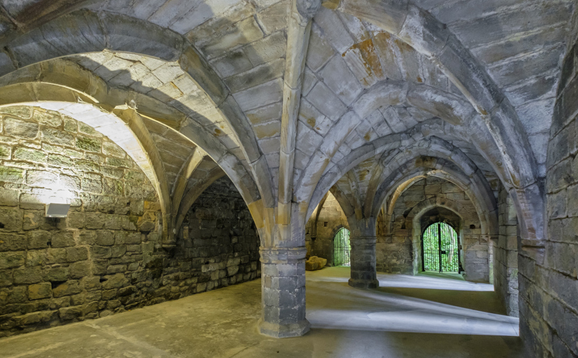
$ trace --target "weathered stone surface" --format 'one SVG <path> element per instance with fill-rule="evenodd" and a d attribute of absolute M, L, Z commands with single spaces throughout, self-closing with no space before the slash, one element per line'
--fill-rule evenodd
<path fill-rule="evenodd" d="M 4 252 L 0 254 L 0 269 L 4 270 L 6 269 L 18 267 L 23 266 L 25 262 L 25 256 L 24 252 Z"/>
<path fill-rule="evenodd" d="M 37 284 L 28 286 L 28 295 L 29 299 L 33 300 L 51 297 L 52 293 L 52 288 L 50 283 L 39 283 L 41 284 Z"/>
<path fill-rule="evenodd" d="M 39 128 L 38 123 L 32 122 L 28 122 L 17 119 L 11 118 L 7 118 L 4 122 L 4 126 L 5 134 L 10 136 L 14 136 L 22 138 L 33 139 L 38 135 Z"/>
<path fill-rule="evenodd" d="M 318 200 L 315 190 L 326 191 L 348 171 L 361 180 L 354 189 L 361 194 L 346 197 L 358 215 L 370 204 L 364 193 L 380 170 L 395 172 L 400 163 L 366 165 L 362 161 L 373 154 L 388 158 L 413 140 L 423 153 L 433 148 L 420 146 L 424 137 L 442 137 L 474 161 L 478 167 L 465 173 L 474 182 L 481 171 L 490 191 L 508 190 L 520 211 L 520 234 L 512 218 L 503 221 L 496 252 L 498 291 L 508 292 L 514 305 L 514 249 L 518 234 L 523 247 L 530 241 L 532 249 L 519 255 L 536 259 L 540 268 L 575 278 L 570 259 L 575 250 L 568 224 L 578 212 L 572 199 L 577 194 L 575 165 L 576 59 L 575 33 L 573 1 L 546 3 L 422 0 L 369 2 L 358 0 L 327 1 L 314 17 L 309 45 L 295 149 L 280 159 L 282 82 L 300 76 L 285 69 L 285 63 L 298 48 L 285 42 L 293 29 L 287 27 L 291 7 L 287 1 L 260 0 L 249 2 L 113 1 L 61 14 L 57 8 L 47 17 L 26 19 L 25 5 L 13 1 L 4 5 L 19 29 L 4 29 L 5 51 L 0 56 L 1 84 L 15 84 L 0 95 L 0 231 L 26 238 L 24 247 L 11 239 L 0 243 L 0 256 L 22 252 L 25 262 L 1 260 L 0 281 L 12 286 L 17 270 L 40 268 L 56 287 L 72 277 L 88 274 L 85 261 L 91 261 L 91 273 L 105 284 L 121 273 L 138 291 L 121 297 L 130 297 L 146 287 L 158 287 L 149 302 L 116 299 L 96 304 L 78 292 L 66 303 L 89 308 L 59 312 L 62 320 L 103 316 L 145 303 L 158 302 L 239 282 L 258 272 L 256 256 L 236 262 L 234 255 L 254 252 L 252 228 L 223 224 L 243 220 L 227 216 L 228 204 L 219 202 L 219 214 L 201 204 L 182 216 L 187 228 L 175 233 L 179 251 L 166 244 L 174 219 L 169 196 L 157 198 L 154 190 L 170 192 L 188 156 L 189 142 L 176 145 L 142 142 L 160 153 L 137 151 L 125 154 L 124 135 L 117 135 L 115 145 L 93 128 L 113 134 L 136 122 L 129 117 L 111 127 L 100 122 L 114 106 L 133 108 L 160 130 L 158 136 L 173 144 L 179 127 L 214 158 L 243 193 L 264 245 L 278 245 L 270 235 L 280 227 L 264 226 L 264 222 L 291 226 L 296 242 L 305 223 L 271 216 L 271 204 L 264 211 L 260 199 L 274 204 L 278 187 L 287 186 L 286 174 L 295 178 L 293 189 L 298 199 L 292 217 L 302 214 Z M 391 235 L 379 236 L 376 259 L 389 271 L 407 267 L 412 254 L 405 210 L 393 206 Z M 480 263 L 491 259 L 479 224 L 463 225 L 468 277 L 486 277 Z M 536 355 L 565 355 L 576 346 L 558 319 L 547 323 L 552 329 L 548 342 L 537 339 Z M 418 206 L 422 196 L 453 200 L 460 212 L 470 212 L 469 192 L 444 192 L 444 185 L 401 196 L 406 210 Z M 67 220 L 43 219 L 42 209 L 55 181 L 64 186 L 73 204 Z M 393 108 L 385 95 L 375 100 L 361 117 L 343 115 L 368 103 L 354 103 L 363 90 L 397 81 Z M 253 126 L 234 134 L 213 105 L 226 101 L 230 89 L 244 113 L 222 112 L 242 119 L 245 114 Z M 215 178 L 200 168 L 189 183 L 187 198 L 193 201 Z M 302 292 L 287 296 L 272 286 L 264 294 L 265 300 L 301 305 Z M 458 101 L 444 104 L 437 96 L 415 97 L 415 86 L 452 94 Z M 527 303 L 526 317 L 545 311 L 543 306 L 520 294 Z M 38 100 L 49 111 L 5 104 Z M 271 304 L 264 311 L 264 317 L 280 319 L 294 316 L 275 315 L 279 307 Z M 159 156 L 161 170 L 151 170 L 142 158 Z M 294 173 L 278 173 L 288 157 L 296 162 Z M 486 200 L 478 205 L 480 218 L 496 215 L 485 208 Z M 177 120 L 161 108 L 164 103 L 178 109 Z M 529 286 L 558 280 L 528 277 Z M 32 315 L 25 319 L 31 324 L 45 321 L 44 316 Z M 297 9 L 315 5 L 320 2 L 298 1 Z M 83 124 L 52 110 L 78 115 Z M 216 133 L 214 146 L 201 131 Z M 466 102 L 469 111 L 459 111 L 456 102 Z M 548 331 L 545 324 L 532 324 L 531 329 Z M 560 311 L 576 312 L 574 301 Z M 435 116 L 446 122 L 440 125 L 417 124 L 436 121 Z M 572 300 L 552 293 L 554 302 Z M 544 187 L 548 196 L 546 211 L 542 202 Z M 376 255 L 366 252 L 360 256 L 373 261 Z M 193 130 L 184 122 L 202 123 Z M 557 287 L 540 287 L 547 292 L 557 292 Z M 18 281 L 29 279 L 19 270 Z M 95 233 L 101 230 L 110 230 L 109 236 Z M 559 59 L 569 53 L 560 69 Z M 73 238 L 59 235 L 73 231 Z M 522 319 L 522 329 L 531 325 Z"/>
<path fill-rule="evenodd" d="M 14 284 L 31 284 L 40 282 L 42 279 L 42 274 L 40 268 L 36 267 L 29 267 L 31 268 L 18 269 L 14 270 Z"/>

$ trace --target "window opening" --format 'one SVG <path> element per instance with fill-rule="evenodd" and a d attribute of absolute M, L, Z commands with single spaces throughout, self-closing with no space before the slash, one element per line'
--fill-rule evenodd
<path fill-rule="evenodd" d="M 334 238 L 334 255 L 333 266 L 351 266 L 350 258 L 350 254 L 351 250 L 350 245 L 350 234 L 349 230 L 345 228 L 341 228 L 337 233 Z"/>
<path fill-rule="evenodd" d="M 424 271 L 447 272 L 460 272 L 459 263 L 459 241 L 457 233 L 449 224 L 438 222 L 427 227 L 422 236 L 422 266 Z"/>

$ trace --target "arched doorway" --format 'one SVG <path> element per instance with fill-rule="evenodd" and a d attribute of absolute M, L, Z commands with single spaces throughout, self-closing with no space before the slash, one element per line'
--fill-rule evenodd
<path fill-rule="evenodd" d="M 458 234 L 451 225 L 441 222 L 437 222 L 428 226 L 422 235 L 422 265 L 423 271 L 438 272 L 460 272 L 460 255 Z"/>
<path fill-rule="evenodd" d="M 333 266 L 350 266 L 350 254 L 351 250 L 350 243 L 350 234 L 349 230 L 345 228 L 341 228 L 336 234 L 334 238 L 334 249 Z"/>

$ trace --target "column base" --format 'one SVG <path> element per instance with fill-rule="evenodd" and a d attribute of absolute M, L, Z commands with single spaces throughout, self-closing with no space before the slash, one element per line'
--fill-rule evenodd
<path fill-rule="evenodd" d="M 349 285 L 356 288 L 378 288 L 379 286 L 379 281 L 376 279 L 368 280 L 358 279 L 354 279 L 350 278 L 348 282 Z"/>
<path fill-rule="evenodd" d="M 285 325 L 266 322 L 261 319 L 258 324 L 259 332 L 260 334 L 268 336 L 275 338 L 286 338 L 302 336 L 310 331 L 310 323 L 305 319 L 297 323 L 293 324 L 287 324 Z"/>

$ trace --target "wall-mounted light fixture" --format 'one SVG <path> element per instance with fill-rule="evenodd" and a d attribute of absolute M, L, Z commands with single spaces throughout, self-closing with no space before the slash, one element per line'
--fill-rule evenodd
<path fill-rule="evenodd" d="M 70 203 L 73 195 L 71 191 L 69 191 L 64 182 L 58 178 L 55 182 L 51 183 L 49 188 L 44 196 L 41 200 L 45 202 L 45 217 L 50 218 L 66 218 L 70 207 Z"/>
<path fill-rule="evenodd" d="M 45 217 L 52 218 L 66 218 L 70 207 L 70 204 L 57 203 L 49 203 L 45 205 Z"/>

